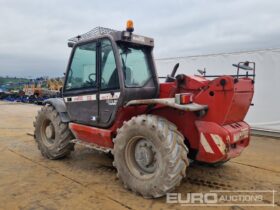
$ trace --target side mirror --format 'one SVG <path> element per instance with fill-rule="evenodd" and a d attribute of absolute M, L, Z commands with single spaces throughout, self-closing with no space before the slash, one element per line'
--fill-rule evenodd
<path fill-rule="evenodd" d="M 238 64 L 233 64 L 233 66 L 244 70 L 253 70 L 255 69 L 249 66 L 250 62 L 248 61 L 244 61 L 246 62 L 241 62 Z"/>
<path fill-rule="evenodd" d="M 68 42 L 68 47 L 73 48 L 73 47 L 75 43 L 73 42 Z"/>
<path fill-rule="evenodd" d="M 204 67 L 204 70 L 199 70 L 201 69 L 196 70 L 201 74 L 199 75 L 205 76 L 206 74 L 206 69 Z"/>
<path fill-rule="evenodd" d="M 171 82 L 175 81 L 175 75 L 179 66 L 179 63 L 175 64 L 175 66 L 173 68 L 171 75 L 167 75 L 166 81 L 164 82 Z"/>

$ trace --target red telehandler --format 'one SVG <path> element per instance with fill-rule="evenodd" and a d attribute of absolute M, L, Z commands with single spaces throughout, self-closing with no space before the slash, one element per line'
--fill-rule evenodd
<path fill-rule="evenodd" d="M 234 65 L 237 69 L 236 75 L 214 75 L 210 76 L 201 71 L 201 75 L 192 76 L 181 74 L 175 76 L 178 64 L 174 68 L 172 72 L 163 83 L 159 82 L 153 57 L 154 39 L 134 34 L 132 21 L 128 21 L 126 31 L 119 31 L 98 27 L 87 33 L 70 39 L 68 45 L 72 50 L 66 72 L 62 98 L 48 99 L 36 117 L 34 136 L 42 155 L 50 159 L 58 159 L 69 155 L 75 144 L 80 144 L 106 152 L 111 152 L 114 157 L 113 165 L 117 168 L 117 175 L 126 188 L 147 198 L 154 198 L 163 196 L 177 187 L 185 176 L 190 160 L 214 165 L 221 164 L 239 155 L 249 143 L 250 137 L 250 127 L 244 120 L 252 101 L 254 91 L 255 71 L 255 63 L 247 61 Z M 245 74 L 239 73 L 245 69 Z"/>

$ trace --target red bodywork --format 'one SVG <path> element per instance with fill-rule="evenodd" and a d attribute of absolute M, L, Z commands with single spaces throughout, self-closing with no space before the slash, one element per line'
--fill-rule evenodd
<path fill-rule="evenodd" d="M 70 123 L 70 128 L 78 139 L 93 143 L 103 147 L 113 148 L 113 144 L 112 140 L 116 134 L 116 130 L 122 126 L 124 121 L 128 120 L 135 116 L 143 114 L 151 114 L 163 117 L 177 125 L 178 129 L 185 137 L 187 146 L 194 152 L 196 160 L 204 162 L 213 163 L 226 160 L 238 156 L 241 152 L 249 143 L 250 135 L 250 128 L 248 124 L 243 121 L 248 111 L 253 97 L 254 89 L 254 81 L 247 77 L 236 79 L 231 76 L 221 76 L 213 80 L 209 80 L 201 76 L 188 76 L 182 75 L 175 82 L 161 83 L 159 98 L 174 98 L 176 93 L 193 93 L 192 101 L 199 104 L 208 105 L 208 109 L 204 115 L 196 112 L 189 112 L 176 109 L 162 105 L 157 105 L 147 113 L 147 105 L 143 105 L 127 107 L 123 107 L 118 110 L 114 125 L 108 129 L 102 129 L 89 126 Z"/>

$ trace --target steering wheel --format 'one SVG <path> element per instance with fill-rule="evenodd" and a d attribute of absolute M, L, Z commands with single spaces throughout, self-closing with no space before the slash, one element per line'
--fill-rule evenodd
<path fill-rule="evenodd" d="M 95 84 L 96 82 L 96 73 L 92 73 L 88 75 L 88 78 L 90 83 Z M 90 77 L 95 76 L 95 79 L 93 79 Z"/>
<path fill-rule="evenodd" d="M 93 84 L 91 85 L 96 85 L 96 73 L 92 73 L 88 75 L 89 83 Z M 101 80 L 101 84 L 106 84 L 106 82 L 104 78 L 102 76 Z M 95 76 L 95 78 L 93 79 L 90 77 Z"/>

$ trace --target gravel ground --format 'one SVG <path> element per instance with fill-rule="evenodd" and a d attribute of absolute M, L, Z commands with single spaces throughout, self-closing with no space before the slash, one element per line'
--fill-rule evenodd
<path fill-rule="evenodd" d="M 0 209 L 116 209 L 187 209 L 188 207 L 177 204 L 166 204 L 166 198 L 154 199 L 145 199 L 124 189 L 116 176 L 116 172 L 112 164 L 112 160 L 104 154 L 77 145 L 71 156 L 63 160 L 53 161 L 44 159 L 39 152 L 31 134 L 33 133 L 33 121 L 37 111 L 42 107 L 30 104 L 0 102 Z M 192 164 L 187 170 L 187 176 L 176 192 L 181 193 L 183 198 L 189 193 L 209 192 L 215 190 L 223 191 L 219 195 L 227 193 L 227 191 L 275 190 L 275 209 L 280 209 L 280 140 L 263 137 L 253 137 L 250 145 L 241 156 L 218 168 L 209 167 Z M 239 205 L 234 206 L 214 207 L 192 207 L 192 209 L 255 209 L 272 209 L 272 207 L 246 207 Z M 272 202 L 272 194 L 266 193 L 261 204 L 266 205 Z"/>

